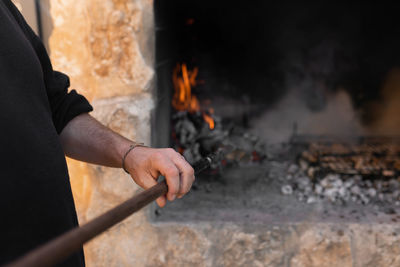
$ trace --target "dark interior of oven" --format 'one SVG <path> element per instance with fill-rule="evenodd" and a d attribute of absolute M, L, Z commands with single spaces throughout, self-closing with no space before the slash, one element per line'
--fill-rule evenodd
<path fill-rule="evenodd" d="M 191 195 L 185 200 L 172 205 L 158 218 L 165 221 L 180 216 L 183 209 L 188 220 L 210 219 L 214 216 L 234 220 L 289 220 L 294 216 L 296 221 L 318 214 L 319 219 L 357 220 L 382 212 L 393 215 L 399 202 L 400 190 L 398 179 L 400 164 L 398 107 L 400 103 L 400 24 L 394 4 L 358 2 L 349 3 L 334 1 L 305 3 L 296 1 L 255 1 L 251 3 L 226 1 L 155 1 L 156 31 L 157 105 L 154 118 L 153 143 L 158 146 L 173 146 L 182 153 L 192 150 L 191 144 L 182 144 L 176 125 L 183 117 L 192 123 L 201 137 L 195 152 L 186 153 L 193 160 L 214 150 L 228 139 L 235 147 L 234 152 L 229 152 L 226 160 L 198 180 Z M 196 85 L 191 88 L 191 93 L 198 99 L 203 115 L 187 111 L 177 110 L 171 104 L 176 89 L 172 80 L 176 66 L 183 66 L 193 73 L 197 68 Z M 216 129 L 200 130 L 208 125 L 201 120 L 206 115 L 214 119 Z M 329 207 L 321 211 L 318 207 L 319 199 Z M 187 211 L 186 207 L 196 207 L 194 211 Z"/>

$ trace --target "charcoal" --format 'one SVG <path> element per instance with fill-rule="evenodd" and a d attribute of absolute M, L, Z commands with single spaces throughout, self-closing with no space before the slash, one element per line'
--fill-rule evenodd
<path fill-rule="evenodd" d="M 289 164 L 286 170 L 287 173 L 284 180 L 287 184 L 285 186 L 291 185 L 292 190 L 298 200 L 303 201 L 310 204 L 325 199 L 338 205 L 344 205 L 350 201 L 360 204 L 367 205 L 371 203 L 390 203 L 394 204 L 397 200 L 400 204 L 400 183 L 398 179 L 382 180 L 374 180 L 364 179 L 360 174 L 348 176 L 347 174 L 329 173 L 322 178 L 305 176 L 300 166 L 297 168 L 290 166 L 297 166 Z"/>
<path fill-rule="evenodd" d="M 259 163 L 266 158 L 266 152 L 265 144 L 256 136 L 251 134 L 244 129 L 235 125 L 231 124 L 224 126 L 220 117 L 208 112 L 198 112 L 176 111 L 172 117 L 174 131 L 172 135 L 175 149 L 183 154 L 183 155 L 189 163 L 193 163 L 199 160 L 205 156 L 222 148 L 225 150 L 225 158 L 219 162 L 212 165 L 211 167 L 213 171 L 219 172 L 223 171 L 223 166 L 239 165 L 240 166 L 254 163 Z M 205 113 L 214 120 L 214 128 L 210 130 L 210 125 L 205 121 L 204 116 Z"/>
<path fill-rule="evenodd" d="M 311 204 L 317 202 L 317 197 L 313 196 L 309 196 L 307 199 L 306 203 L 309 204 Z"/>
<path fill-rule="evenodd" d="M 341 186 L 341 188 L 340 186 L 338 190 L 338 194 L 341 198 L 345 198 L 348 193 L 347 189 L 345 187 Z"/>
<path fill-rule="evenodd" d="M 375 197 L 377 193 L 376 194 L 376 189 L 372 188 L 369 188 L 367 191 L 369 196 L 373 198 L 374 197 Z"/>
<path fill-rule="evenodd" d="M 325 197 L 331 201 L 331 202 L 335 202 L 338 195 L 338 189 L 336 188 L 329 188 L 325 190 L 323 194 L 324 196 Z"/>
<path fill-rule="evenodd" d="M 295 174 L 297 171 L 298 173 L 299 167 L 297 164 L 290 164 L 290 165 L 287 171 L 289 174 Z"/>
<path fill-rule="evenodd" d="M 303 193 L 298 192 L 297 194 L 297 198 L 300 202 L 301 201 L 305 200 L 305 197 Z"/>
<path fill-rule="evenodd" d="M 361 190 L 359 186 L 355 185 L 351 187 L 351 193 L 356 196 L 359 196 L 361 192 Z"/>
<path fill-rule="evenodd" d="M 360 194 L 361 203 L 364 204 L 368 204 L 370 200 L 369 199 L 366 195 L 362 194 Z"/>
<path fill-rule="evenodd" d="M 285 185 L 281 187 L 281 190 L 282 194 L 287 195 L 291 195 L 293 192 L 293 190 L 291 186 L 289 185 Z"/>
<path fill-rule="evenodd" d="M 315 185 L 314 191 L 318 196 L 319 194 L 319 196 L 323 194 L 323 191 L 324 189 L 321 185 L 317 184 L 318 185 Z"/>
<path fill-rule="evenodd" d="M 308 169 L 309 165 L 307 161 L 303 160 L 299 160 L 299 163 L 301 170 L 306 171 Z"/>
<path fill-rule="evenodd" d="M 344 185 L 346 188 L 350 188 L 354 183 L 354 179 L 350 178 L 351 179 L 347 179 L 344 183 Z"/>

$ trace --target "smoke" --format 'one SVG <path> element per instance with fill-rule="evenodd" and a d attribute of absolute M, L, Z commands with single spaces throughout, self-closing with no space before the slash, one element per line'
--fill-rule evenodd
<path fill-rule="evenodd" d="M 343 90 L 339 90 L 335 92 L 328 92 L 325 108 L 319 111 L 312 111 L 304 100 L 299 90 L 292 89 L 274 108 L 267 111 L 251 122 L 252 132 L 262 138 L 269 143 L 275 143 L 286 142 L 293 134 L 295 124 L 297 129 L 297 134 L 323 135 L 334 136 L 357 136 L 362 135 L 366 132 L 360 121 L 360 116 L 353 108 L 350 96 Z"/>
<path fill-rule="evenodd" d="M 267 143 L 278 143 L 288 141 L 294 132 L 294 128 L 296 128 L 296 134 L 305 135 L 319 135 L 348 137 L 363 136 L 400 136 L 400 68 L 393 68 L 387 75 L 380 89 L 381 97 L 376 99 L 369 104 L 364 106 L 360 110 L 356 110 L 352 104 L 352 99 L 346 90 L 342 89 L 335 90 L 330 90 L 325 87 L 324 83 L 316 84 L 315 82 L 311 84 L 314 92 L 319 92 L 319 97 L 311 97 L 305 93 L 304 88 L 307 82 L 300 83 L 298 87 L 292 87 L 283 99 L 276 104 L 257 118 L 250 122 L 253 132 L 264 139 Z M 373 113 L 373 120 L 365 124 L 362 123 L 361 116 L 364 112 Z M 323 107 L 319 109 L 314 109 L 315 105 Z"/>
<path fill-rule="evenodd" d="M 396 135 L 400 135 L 400 68 L 393 68 L 388 74 L 383 84 L 381 92 L 382 94 L 382 100 L 376 101 L 369 107 L 375 115 L 375 119 L 367 128 L 369 134 L 375 135 L 392 136 Z"/>
<path fill-rule="evenodd" d="M 361 113 L 353 107 L 353 100 L 348 91 L 339 86 L 341 77 L 356 67 L 352 59 L 345 56 L 349 51 L 353 51 L 353 47 L 325 37 L 318 42 L 311 44 L 305 39 L 294 47 L 286 47 L 286 52 L 279 65 L 285 81 L 281 85 L 286 92 L 283 98 L 250 123 L 254 133 L 263 138 L 268 143 L 287 142 L 294 133 L 296 127 L 296 134 L 305 135 L 320 135 L 349 137 L 365 135 L 366 131 L 361 122 Z M 310 49 L 300 49 L 306 47 Z"/>

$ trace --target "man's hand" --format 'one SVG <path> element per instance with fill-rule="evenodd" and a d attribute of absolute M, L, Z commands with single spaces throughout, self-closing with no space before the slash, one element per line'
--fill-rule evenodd
<path fill-rule="evenodd" d="M 184 157 L 171 148 L 163 149 L 157 149 L 137 146 L 127 156 L 125 160 L 125 165 L 127 170 L 131 175 L 134 181 L 145 190 L 157 184 L 157 179 L 161 174 L 165 177 L 168 187 L 168 192 L 166 196 L 163 196 L 157 199 L 157 204 L 161 207 L 165 206 L 166 200 L 173 201 L 176 197 L 181 198 L 189 191 L 195 179 L 193 168 L 186 161 Z"/>
<path fill-rule="evenodd" d="M 73 119 L 68 123 L 60 134 L 60 138 L 65 154 L 69 157 L 79 160 L 95 164 L 112 167 L 121 168 L 122 159 L 132 142 L 128 139 L 116 133 L 104 126 L 88 114 L 81 114 Z M 125 166 L 136 183 L 140 186 L 146 189 L 156 184 L 159 175 L 165 175 L 168 187 L 168 195 L 161 197 L 156 201 L 161 208 L 166 204 L 166 198 L 171 201 L 177 197 L 180 198 L 189 191 L 194 180 L 194 171 L 192 168 L 180 154 L 171 149 L 156 149 L 144 147 L 135 147 L 127 156 L 125 160 Z"/>

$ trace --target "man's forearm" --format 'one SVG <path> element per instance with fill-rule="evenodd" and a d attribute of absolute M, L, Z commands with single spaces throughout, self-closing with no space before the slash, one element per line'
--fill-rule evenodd
<path fill-rule="evenodd" d="M 123 155 L 132 142 L 124 137 L 104 126 L 90 115 L 85 113 L 76 117 L 67 124 L 60 135 L 61 142 L 65 153 L 68 157 L 79 160 L 95 164 L 112 167 L 121 167 Z"/>
<path fill-rule="evenodd" d="M 100 165 L 112 167 L 122 167 L 122 159 L 132 142 L 104 126 L 88 114 L 83 114 L 76 117 L 68 123 L 61 133 L 60 138 L 65 154 L 69 157 L 79 160 Z M 125 166 L 134 181 L 141 187 L 146 189 L 155 185 L 159 176 L 164 175 L 168 186 L 168 194 L 157 199 L 157 203 L 162 207 L 166 204 L 166 198 L 172 202 L 176 197 L 180 198 L 189 191 L 194 180 L 194 170 L 181 155 L 172 149 L 156 149 L 144 147 L 137 147 L 128 154 L 125 160 Z"/>

